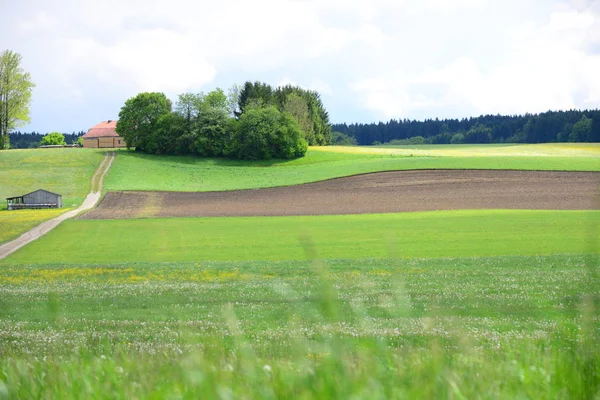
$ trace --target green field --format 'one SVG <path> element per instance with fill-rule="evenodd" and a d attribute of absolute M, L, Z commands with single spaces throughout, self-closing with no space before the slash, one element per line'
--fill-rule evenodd
<path fill-rule="evenodd" d="M 436 146 L 414 148 L 334 147 L 310 148 L 305 157 L 290 161 L 273 161 L 253 162 L 191 157 L 145 155 L 133 152 L 119 152 L 105 183 L 105 190 L 215 191 L 280 186 L 311 182 L 363 173 L 393 170 L 436 169 L 500 169 L 600 171 L 600 144 L 570 146 L 562 144 L 558 145 L 481 146 L 467 145 L 442 147 Z"/>
<path fill-rule="evenodd" d="M 19 236 L 24 232 L 36 226 L 44 221 L 55 217 L 71 209 L 70 208 L 64 209 L 23 210 L 0 212 L 0 244 L 13 239 Z"/>
<path fill-rule="evenodd" d="M 598 320 L 581 310 L 585 293 L 599 294 L 594 271 L 598 264 L 598 257 L 556 256 L 516 256 L 410 260 L 390 258 L 351 260 L 268 262 L 137 263 L 120 265 L 66 266 L 6 266 L 0 269 L 0 319 L 0 380 L 8 383 L 2 390 L 17 398 L 59 397 L 64 398 L 194 398 L 201 392 L 203 398 L 358 398 L 593 398 L 599 388 L 600 369 L 597 336 Z"/>
<path fill-rule="evenodd" d="M 449 211 L 391 214 L 285 217 L 191 218 L 166 219 L 88 220 L 66 221 L 49 234 L 10 256 L 5 262 L 25 264 L 60 263 L 73 264 L 110 263 L 145 261 L 183 261 L 298 260 L 307 258 L 302 243 L 306 241 L 314 242 L 314 249 L 320 258 L 334 258 L 388 257 L 394 253 L 400 257 L 423 258 L 467 256 L 520 255 L 583 253 L 598 245 L 598 240 L 589 241 L 600 222 L 600 211 L 566 211 L 484 210 L 478 211 Z M 74 247 L 73 240 L 78 237 L 83 239 Z"/>
<path fill-rule="evenodd" d="M 64 207 L 70 207 L 80 205 L 90 189 L 91 178 L 104 157 L 104 152 L 89 149 L 71 148 L 58 148 L 54 149 L 33 149 L 13 150 L 0 152 L 0 200 L 0 210 L 6 210 L 4 199 L 8 197 L 21 195 L 42 188 L 62 195 Z"/>
<path fill-rule="evenodd" d="M 243 398 L 362 399 L 449 398 L 591 399 L 600 397 L 600 211 L 464 210 L 393 214 L 280 217 L 193 218 L 66 221 L 54 230 L 0 262 L 0 398 L 192 398 L 223 399 Z M 379 170 L 427 168 L 497 168 L 557 170 L 600 170 L 600 145 L 548 145 L 432 146 L 311 148 L 305 158 L 287 162 L 278 161 L 253 163 L 224 160 L 142 155 L 126 151 L 119 152 L 104 186 L 110 190 L 222 190 L 285 185 Z M 31 167 L 32 180 L 43 172 L 43 161 Z M 103 153 L 88 153 L 98 166 Z M 24 224 L 24 213 L 10 223 Z M 32 152 L 36 159 L 50 153 Z"/>
<path fill-rule="evenodd" d="M 395 152 L 402 154 L 411 153 L 421 155 L 457 156 L 458 155 L 466 156 L 470 155 L 491 156 L 545 156 L 600 157 L 600 145 L 597 143 L 544 143 L 540 144 L 456 144 L 420 145 L 393 146 L 387 145 L 358 147 L 358 152 L 388 152 L 391 148 Z"/>
<path fill-rule="evenodd" d="M 4 151 L 0 152 L 0 243 L 13 239 L 42 222 L 65 212 L 81 204 L 91 187 L 91 179 L 104 156 L 104 152 L 95 150 L 74 148 L 54 148 L 52 149 L 28 149 Z M 7 211 L 6 197 L 22 195 L 38 189 L 42 189 L 61 194 L 64 208 L 56 210 L 29 210 Z"/>

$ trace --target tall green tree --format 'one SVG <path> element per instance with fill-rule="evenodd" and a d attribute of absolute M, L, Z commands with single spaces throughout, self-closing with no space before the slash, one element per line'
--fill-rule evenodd
<path fill-rule="evenodd" d="M 292 92 L 287 95 L 283 104 L 282 111 L 290 114 L 296 121 L 303 132 L 308 143 L 314 143 L 314 125 L 310 117 L 307 101 L 299 94 Z"/>
<path fill-rule="evenodd" d="M 253 83 L 253 82 L 246 81 L 239 94 L 238 101 L 238 111 L 236 111 L 235 116 L 239 118 L 248 108 L 261 108 L 276 105 L 276 99 L 274 90 L 270 85 L 258 81 Z"/>
<path fill-rule="evenodd" d="M 229 148 L 231 135 L 229 131 L 228 112 L 220 107 L 209 107 L 200 116 L 195 133 L 195 141 L 193 149 L 196 154 L 203 156 L 219 157 L 227 155 Z"/>
<path fill-rule="evenodd" d="M 25 72 L 20 66 L 22 58 L 19 54 L 9 50 L 5 50 L 0 56 L 0 149 L 5 149 L 9 147 L 9 138 L 8 134 L 17 127 L 21 126 L 29 121 L 29 109 L 31 100 L 32 90 L 35 86 L 31 81 L 30 74 Z"/>
<path fill-rule="evenodd" d="M 222 89 L 218 88 L 208 93 L 204 99 L 204 105 L 205 109 L 211 108 L 216 109 L 227 114 L 229 111 L 229 107 L 228 100 L 227 96 Z"/>
<path fill-rule="evenodd" d="M 201 93 L 184 93 L 178 95 L 178 100 L 175 107 L 175 112 L 182 116 L 186 122 L 186 127 L 187 131 L 191 131 L 194 121 L 196 121 L 199 116 L 204 103 L 205 94 Z"/>
<path fill-rule="evenodd" d="M 308 118 L 310 122 L 311 128 L 306 128 L 301 120 L 296 120 L 305 132 L 309 145 L 326 145 L 331 143 L 331 127 L 329 121 L 329 116 L 322 102 L 318 93 L 314 91 L 304 89 L 298 86 L 286 85 L 276 89 L 273 95 L 280 111 L 291 111 L 285 107 L 289 101 L 290 96 L 299 96 L 305 101 L 308 113 Z M 296 118 L 296 116 L 293 112 L 292 115 Z"/>
<path fill-rule="evenodd" d="M 151 153 L 158 151 L 158 147 L 155 144 L 154 136 L 160 119 L 171 112 L 171 101 L 166 97 L 164 93 L 152 92 L 145 92 L 127 100 L 120 112 L 116 130 L 125 140 L 128 148 L 134 147 L 138 150 Z"/>
<path fill-rule="evenodd" d="M 309 113 L 313 122 L 314 138 L 314 142 L 309 144 L 320 146 L 331 144 L 331 126 L 329 120 L 329 115 L 323 104 L 319 94 L 313 91 L 307 91 L 307 100 L 309 109 Z"/>

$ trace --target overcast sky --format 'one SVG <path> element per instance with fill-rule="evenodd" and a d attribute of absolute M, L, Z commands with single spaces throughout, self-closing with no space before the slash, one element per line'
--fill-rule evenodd
<path fill-rule="evenodd" d="M 600 107 L 600 2 L 585 0 L 243 0 L 235 1 L 129 0 L 0 0 L 0 50 L 10 49 L 23 55 L 22 65 L 36 84 L 31 109 L 31 122 L 21 131 L 84 131 L 101 120 L 116 119 L 125 100 L 143 91 L 163 91 L 174 101 L 178 93 L 206 91 L 250 80 L 260 80 L 275 85 L 294 83 L 320 92 L 333 122 L 368 122 L 398 118 L 466 117 L 489 113 L 511 114 L 561 109 Z"/>

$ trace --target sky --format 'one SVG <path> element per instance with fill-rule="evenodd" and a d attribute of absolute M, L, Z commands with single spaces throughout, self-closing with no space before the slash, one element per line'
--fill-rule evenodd
<path fill-rule="evenodd" d="M 600 0 L 226 0 L 217 1 L 151 0 L 0 0 L 0 28 L 0 51 L 9 49 L 22 55 L 22 66 L 36 85 L 32 97 L 30 120 L 20 131 L 85 131 L 102 120 L 116 119 L 125 101 L 143 91 L 160 91 L 175 101 L 178 93 L 197 93 L 258 80 L 276 86 L 289 83 L 319 91 L 333 123 L 386 121 L 392 119 L 460 118 L 488 114 L 522 114 L 564 109 L 600 108 Z"/>

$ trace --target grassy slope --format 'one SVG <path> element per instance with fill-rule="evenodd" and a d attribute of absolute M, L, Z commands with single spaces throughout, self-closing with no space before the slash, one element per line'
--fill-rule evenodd
<path fill-rule="evenodd" d="M 328 261 L 322 266 L 308 262 L 193 263 L 175 264 L 138 263 L 114 266 L 13 266 L 0 269 L 0 316 L 3 322 L 0 332 L 0 372 L 0 389 L 16 398 L 134 398 L 195 397 L 201 392 L 204 398 L 388 398 L 593 398 L 599 387 L 600 366 L 596 325 L 588 328 L 589 319 L 577 319 L 582 294 L 591 289 L 589 265 L 597 265 L 598 259 L 572 255 L 414 260 L 381 259 Z"/>
<path fill-rule="evenodd" d="M 304 241 L 314 242 L 314 249 L 321 258 L 347 258 L 386 257 L 395 252 L 399 257 L 442 257 L 457 256 L 528 255 L 563 253 L 581 253 L 590 250 L 590 237 L 595 237 L 595 228 L 600 222 L 600 211 L 563 211 L 483 210 L 479 211 L 453 211 L 416 213 L 334 216 L 217 218 L 106 220 L 89 220 L 67 221 L 46 236 L 13 254 L 4 261 L 10 263 L 69 263 L 74 264 L 148 261 L 253 260 L 299 260 L 307 257 Z M 76 246 L 71 245 L 77 237 L 86 237 Z"/>
<path fill-rule="evenodd" d="M 3 200 L 7 197 L 21 195 L 42 188 L 62 195 L 64 207 L 69 207 L 73 205 L 79 205 L 83 200 L 90 189 L 90 181 L 96 169 L 102 160 L 103 152 L 93 150 L 73 148 L 63 148 L 59 149 L 34 149 L 12 150 L 0 152 L 0 199 Z M 0 203 L 0 209 L 6 209 L 6 202 Z"/>
<path fill-rule="evenodd" d="M 52 218 L 64 212 L 81 203 L 90 189 L 90 181 L 103 156 L 103 152 L 93 150 L 73 148 L 62 148 L 58 149 L 34 149 L 2 151 L 0 157 L 0 243 L 13 239 L 45 220 Z M 61 194 L 64 208 L 56 210 L 32 210 L 6 211 L 5 197 L 25 194 L 41 188 Z"/>
<path fill-rule="evenodd" d="M 145 155 L 132 152 L 120 152 L 107 177 L 105 186 L 106 190 L 206 191 L 241 189 L 287 185 L 317 181 L 337 177 L 377 171 L 435 168 L 444 169 L 514 169 L 537 170 L 577 170 L 600 171 L 600 145 L 568 146 L 564 145 L 470 146 L 433 146 L 422 149 L 401 148 L 343 147 L 311 148 L 304 158 L 288 161 L 250 162 L 206 158 Z"/>

